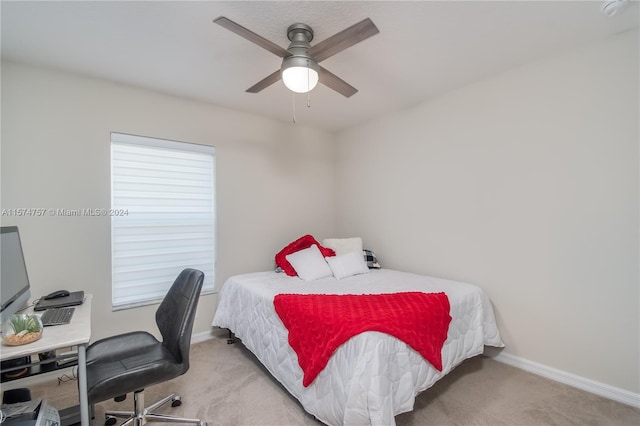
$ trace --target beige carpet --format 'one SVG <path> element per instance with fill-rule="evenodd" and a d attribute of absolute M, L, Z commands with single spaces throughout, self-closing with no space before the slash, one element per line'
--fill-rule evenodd
<path fill-rule="evenodd" d="M 414 411 L 396 416 L 397 425 L 640 425 L 640 410 L 578 390 L 497 362 L 484 357 L 477 357 L 465 362 L 434 386 L 417 397 Z M 191 354 L 191 368 L 185 375 L 169 383 L 150 387 L 145 393 L 147 404 L 175 391 L 182 396 L 183 404 L 178 408 L 163 407 L 162 412 L 205 419 L 209 425 L 320 425 L 263 369 L 241 343 L 228 345 L 223 337 L 194 345 Z M 54 378 L 50 383 L 32 387 L 32 396 L 46 398 L 56 409 L 77 403 L 76 383 L 72 382 L 58 384 Z M 127 410 L 133 402 L 130 396 L 126 401 L 119 403 L 109 401 L 97 405 L 95 425 L 102 425 L 104 407 Z"/>

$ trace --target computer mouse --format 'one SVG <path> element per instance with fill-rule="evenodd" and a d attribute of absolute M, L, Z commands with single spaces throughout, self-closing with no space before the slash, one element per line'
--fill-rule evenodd
<path fill-rule="evenodd" d="M 45 300 L 48 300 L 63 297 L 69 296 L 69 291 L 65 290 L 57 290 L 45 296 L 44 297 Z"/>

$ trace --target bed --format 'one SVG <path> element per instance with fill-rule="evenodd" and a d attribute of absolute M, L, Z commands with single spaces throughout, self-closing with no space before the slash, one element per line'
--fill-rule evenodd
<path fill-rule="evenodd" d="M 486 294 L 479 287 L 469 284 L 386 269 L 376 269 L 366 273 L 339 280 L 329 277 L 308 281 L 272 271 L 244 274 L 231 277 L 224 283 L 219 296 L 219 303 L 211 325 L 228 329 L 235 334 L 268 370 L 302 405 L 306 411 L 327 425 L 395 425 L 395 415 L 413 410 L 416 395 L 428 388 L 466 359 L 481 354 L 485 345 L 500 347 L 504 346 L 497 328 L 491 304 Z M 308 386 L 303 385 L 304 373 L 299 364 L 297 355 L 289 343 L 289 332 L 274 309 L 274 300 L 278 294 L 327 294 L 331 295 L 384 294 L 400 292 L 445 293 L 449 302 L 451 319 L 441 353 L 442 364 L 440 371 L 405 342 L 384 332 L 368 331 L 355 335 L 337 348 L 326 365 Z"/>

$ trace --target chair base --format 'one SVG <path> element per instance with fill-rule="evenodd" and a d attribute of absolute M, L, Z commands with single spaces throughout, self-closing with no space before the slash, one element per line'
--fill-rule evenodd
<path fill-rule="evenodd" d="M 198 419 L 184 418 L 157 413 L 153 413 L 153 411 L 171 401 L 174 407 L 181 405 L 180 397 L 174 393 L 151 405 L 145 408 L 144 403 L 144 390 L 134 391 L 134 411 L 105 411 L 105 425 L 113 425 L 117 422 L 117 418 L 122 418 L 127 419 L 119 426 L 142 426 L 149 422 L 178 423 L 183 423 L 196 424 L 200 426 L 207 426 L 207 423 Z"/>

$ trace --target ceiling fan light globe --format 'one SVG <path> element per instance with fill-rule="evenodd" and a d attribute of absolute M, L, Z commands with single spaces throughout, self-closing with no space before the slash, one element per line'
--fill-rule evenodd
<path fill-rule="evenodd" d="M 306 93 L 314 89 L 318 82 L 318 72 L 312 68 L 297 66 L 285 68 L 282 72 L 282 78 L 285 85 L 291 91 L 298 93 Z"/>

